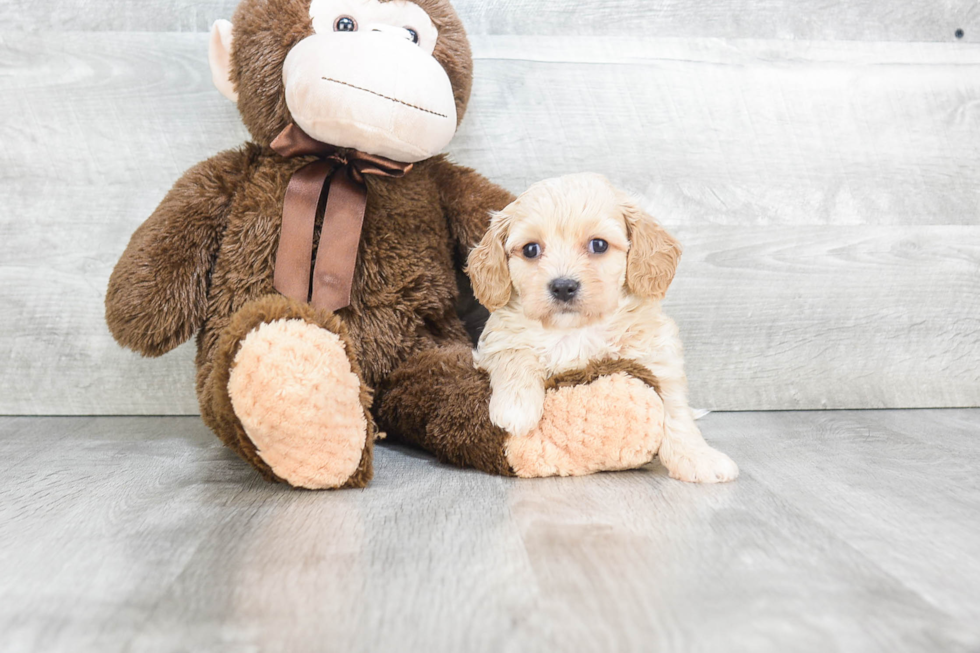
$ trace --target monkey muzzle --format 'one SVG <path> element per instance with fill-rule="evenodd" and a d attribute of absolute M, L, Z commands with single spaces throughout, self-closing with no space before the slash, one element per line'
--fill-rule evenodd
<path fill-rule="evenodd" d="M 283 71 L 287 106 L 295 123 L 313 139 L 407 163 L 420 161 L 439 153 L 454 136 L 457 124 L 455 99 L 448 75 L 433 57 L 408 40 L 377 31 L 352 34 L 315 34 L 298 43 L 288 54 Z"/>

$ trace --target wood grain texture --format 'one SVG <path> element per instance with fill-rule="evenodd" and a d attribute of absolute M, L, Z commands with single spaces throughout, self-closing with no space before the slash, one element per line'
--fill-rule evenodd
<path fill-rule="evenodd" d="M 974 0 L 906 0 L 898 4 L 869 0 L 704 0 L 694 3 L 684 0 L 496 0 L 454 0 L 454 4 L 471 35 L 529 35 L 580 34 L 614 36 L 833 40 L 953 42 L 957 28 L 964 30 L 963 42 L 980 42 L 980 10 Z M 0 24 L 7 29 L 35 31 L 207 31 L 214 20 L 231 17 L 238 0 L 155 0 L 138 4 L 124 0 L 62 0 L 54 10 L 50 5 L 26 0 L 6 0 L 0 7 Z"/>
<path fill-rule="evenodd" d="M 540 178 L 581 170 L 603 171 L 618 184 L 642 194 L 651 211 L 680 236 L 687 252 L 667 307 L 683 328 L 694 402 L 715 409 L 980 405 L 978 316 L 980 312 L 980 186 L 973 181 L 980 163 L 980 47 L 969 45 L 732 41 L 575 37 L 475 37 L 477 79 L 470 111 L 451 149 L 454 157 L 517 192 Z M 0 414 L 179 414 L 196 412 L 189 345 L 159 361 L 145 361 L 114 346 L 103 324 L 101 303 L 108 274 L 131 234 L 186 167 L 248 138 L 234 110 L 210 85 L 204 34 L 5 33 L 0 38 L 0 304 L 8 308 L 0 318 Z"/>
<path fill-rule="evenodd" d="M 774 408 L 850 408 L 976 406 L 980 400 L 980 227 L 714 227 L 710 229 L 676 229 L 688 251 L 664 308 L 678 322 L 684 341 L 694 404 L 721 410 L 754 410 Z"/>
<path fill-rule="evenodd" d="M 832 411 L 825 413 L 713 414 L 702 421 L 702 428 L 722 434 L 717 443 L 741 463 L 742 470 L 778 496 L 795 496 L 794 505 L 810 518 L 845 541 L 892 576 L 945 612 L 976 623 L 980 616 L 980 561 L 974 552 L 980 551 L 980 531 L 974 527 L 980 504 L 980 483 L 976 481 L 975 463 L 980 445 L 980 413 L 976 410 L 951 411 Z"/>
<path fill-rule="evenodd" d="M 510 480 L 446 467 L 412 450 L 384 445 L 377 450 L 377 479 L 365 490 L 314 493 L 266 484 L 217 442 L 196 418 L 0 418 L 0 624 L 5 652 L 52 651 L 349 651 L 753 651 L 974 651 L 980 644 L 980 526 L 980 492 L 967 462 L 980 456 L 980 410 L 711 414 L 700 422 L 708 440 L 735 456 L 744 471 L 734 484 L 700 487 L 671 480 L 657 462 L 637 471 L 568 479 Z M 909 420 L 920 426 L 922 442 L 891 425 Z M 938 446 L 950 431 L 963 434 L 960 451 Z"/>
<path fill-rule="evenodd" d="M 476 103 L 452 149 L 464 163 L 473 163 L 507 186 L 520 189 L 541 178 L 561 172 L 598 169 L 618 183 L 646 195 L 665 222 L 738 225 L 865 224 L 977 224 L 980 187 L 973 182 L 980 158 L 974 145 L 980 135 L 980 49 L 940 45 L 844 44 L 617 39 L 503 37 L 478 40 Z"/>

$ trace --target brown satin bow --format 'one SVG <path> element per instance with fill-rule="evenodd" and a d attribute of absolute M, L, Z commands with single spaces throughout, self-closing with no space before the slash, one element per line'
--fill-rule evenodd
<path fill-rule="evenodd" d="M 319 158 L 295 172 L 289 182 L 284 200 L 282 224 L 274 275 L 274 288 L 284 295 L 302 302 L 310 301 L 314 307 L 335 311 L 349 305 L 353 276 L 367 200 L 367 194 L 364 176 L 403 177 L 414 166 L 354 150 L 335 147 L 315 140 L 295 124 L 290 124 L 272 141 L 271 148 L 285 158 L 314 155 Z M 312 294 L 310 273 L 317 208 L 325 191 L 327 198 L 312 279 Z"/>

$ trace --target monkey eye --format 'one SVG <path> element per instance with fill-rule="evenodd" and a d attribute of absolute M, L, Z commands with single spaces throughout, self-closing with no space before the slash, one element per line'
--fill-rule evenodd
<path fill-rule="evenodd" d="M 419 35 L 417 31 L 411 28 L 404 28 L 407 30 L 413 43 L 415 44 L 419 44 L 420 39 Z"/>
<path fill-rule="evenodd" d="M 528 259 L 535 259 L 540 255 L 541 249 L 540 245 L 537 243 L 529 243 L 524 246 L 522 250 L 523 256 Z"/>
<path fill-rule="evenodd" d="M 334 31 L 341 32 L 353 32 L 357 30 L 357 23 L 351 16 L 342 16 L 337 18 L 334 24 Z"/>
<path fill-rule="evenodd" d="M 608 242 L 602 239 L 596 238 L 590 241 L 588 245 L 588 251 L 593 254 L 600 254 L 605 253 L 608 249 Z"/>

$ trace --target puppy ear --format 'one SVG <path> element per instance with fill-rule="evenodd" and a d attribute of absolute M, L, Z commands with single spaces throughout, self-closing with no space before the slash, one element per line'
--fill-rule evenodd
<path fill-rule="evenodd" d="M 631 293 L 642 297 L 660 299 L 664 297 L 673 278 L 682 252 L 679 242 L 631 200 L 623 198 L 622 209 L 627 228 L 630 245 L 627 261 L 626 284 Z"/>
<path fill-rule="evenodd" d="M 508 258 L 504 247 L 508 229 L 509 217 L 501 212 L 494 215 L 489 228 L 479 245 L 471 251 L 468 258 L 466 271 L 470 278 L 476 298 L 491 312 L 498 310 L 507 304 L 511 297 L 512 287 L 508 264 Z"/>

